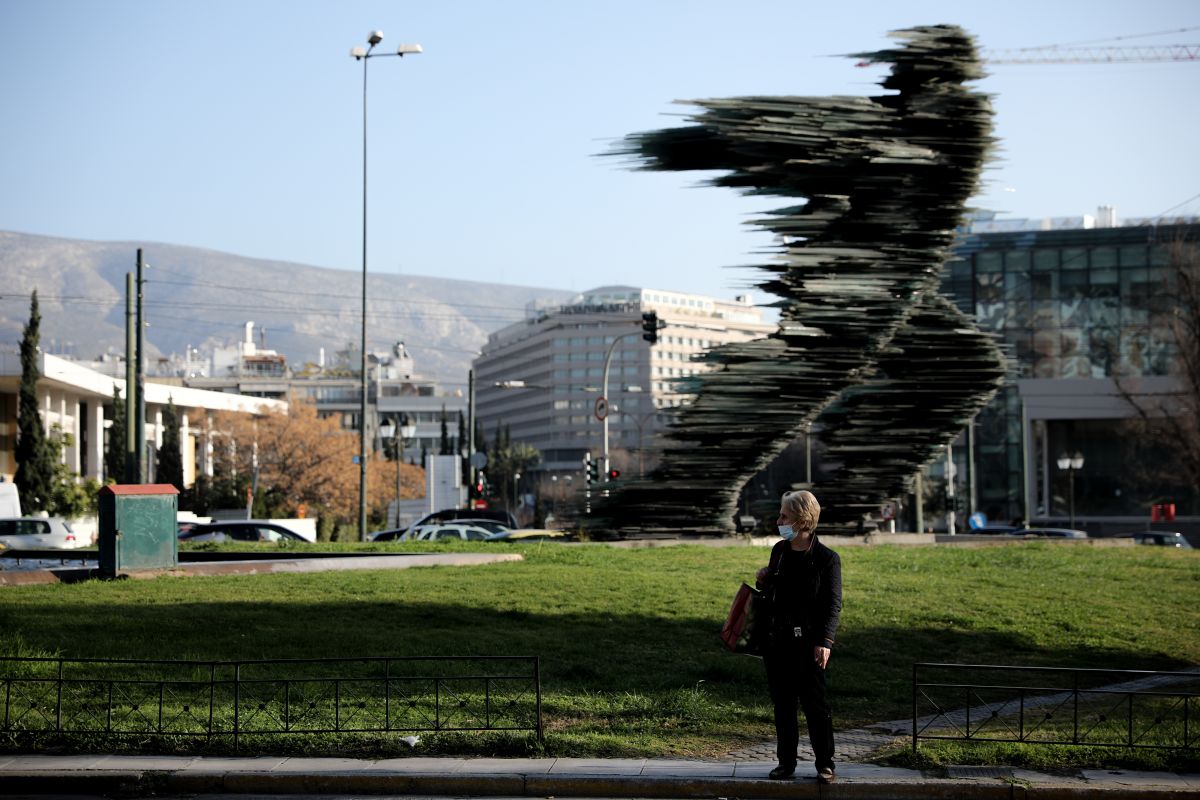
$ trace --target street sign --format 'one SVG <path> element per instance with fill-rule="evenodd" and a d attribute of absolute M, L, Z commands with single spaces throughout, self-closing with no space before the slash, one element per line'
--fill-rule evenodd
<path fill-rule="evenodd" d="M 982 512 L 975 512 L 968 517 L 969 527 L 973 530 L 980 530 L 987 527 L 987 516 Z"/>
<path fill-rule="evenodd" d="M 596 398 L 594 412 L 597 419 L 603 421 L 608 415 L 608 401 L 604 396 Z"/>
<path fill-rule="evenodd" d="M 476 451 L 470 456 L 469 465 L 475 469 L 482 469 L 487 466 L 487 454 L 481 451 Z"/>

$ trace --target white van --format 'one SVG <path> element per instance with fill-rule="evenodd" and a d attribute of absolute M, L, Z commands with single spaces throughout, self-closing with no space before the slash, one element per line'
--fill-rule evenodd
<path fill-rule="evenodd" d="M 16 518 L 22 516 L 19 495 L 16 484 L 8 482 L 0 482 L 0 518 Z"/>

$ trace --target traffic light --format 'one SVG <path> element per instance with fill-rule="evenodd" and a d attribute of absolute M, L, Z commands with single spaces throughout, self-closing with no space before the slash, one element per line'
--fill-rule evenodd
<path fill-rule="evenodd" d="M 642 338 L 652 345 L 656 344 L 658 340 L 658 332 L 660 325 L 656 311 L 650 311 L 642 313 Z"/>
<path fill-rule="evenodd" d="M 610 469 L 608 472 L 608 481 L 614 481 L 618 479 L 620 475 L 620 470 L 616 469 Z"/>
<path fill-rule="evenodd" d="M 600 462 L 591 460 L 590 453 L 585 458 L 584 462 L 586 482 L 589 486 L 599 482 Z"/>

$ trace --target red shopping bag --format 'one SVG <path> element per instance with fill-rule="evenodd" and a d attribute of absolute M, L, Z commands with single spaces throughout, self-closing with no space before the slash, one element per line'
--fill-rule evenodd
<path fill-rule="evenodd" d="M 763 593 L 743 583 L 736 593 L 726 621 L 720 635 L 725 647 L 732 652 L 760 656 L 762 649 L 761 642 L 767 625 L 763 618 L 766 605 Z"/>

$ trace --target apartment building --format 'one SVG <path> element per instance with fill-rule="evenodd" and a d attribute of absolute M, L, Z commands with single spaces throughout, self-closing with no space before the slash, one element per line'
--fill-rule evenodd
<path fill-rule="evenodd" d="M 490 441 L 499 427 L 507 426 L 512 441 L 529 444 L 542 452 L 541 470 L 555 472 L 579 471 L 585 454 L 599 455 L 603 450 L 604 425 L 600 418 L 607 412 L 609 451 L 626 453 L 625 469 L 645 468 L 670 409 L 690 401 L 689 380 L 709 367 L 697 358 L 716 345 L 764 337 L 775 328 L 745 295 L 731 301 L 682 292 L 625 286 L 603 286 L 583 293 L 567 304 L 548 308 L 528 308 L 526 318 L 492 334 L 473 363 L 476 389 L 475 413 Z M 656 312 L 661 326 L 653 346 L 643 338 L 643 313 Z M 609 363 L 608 382 L 604 383 L 606 359 Z"/>

